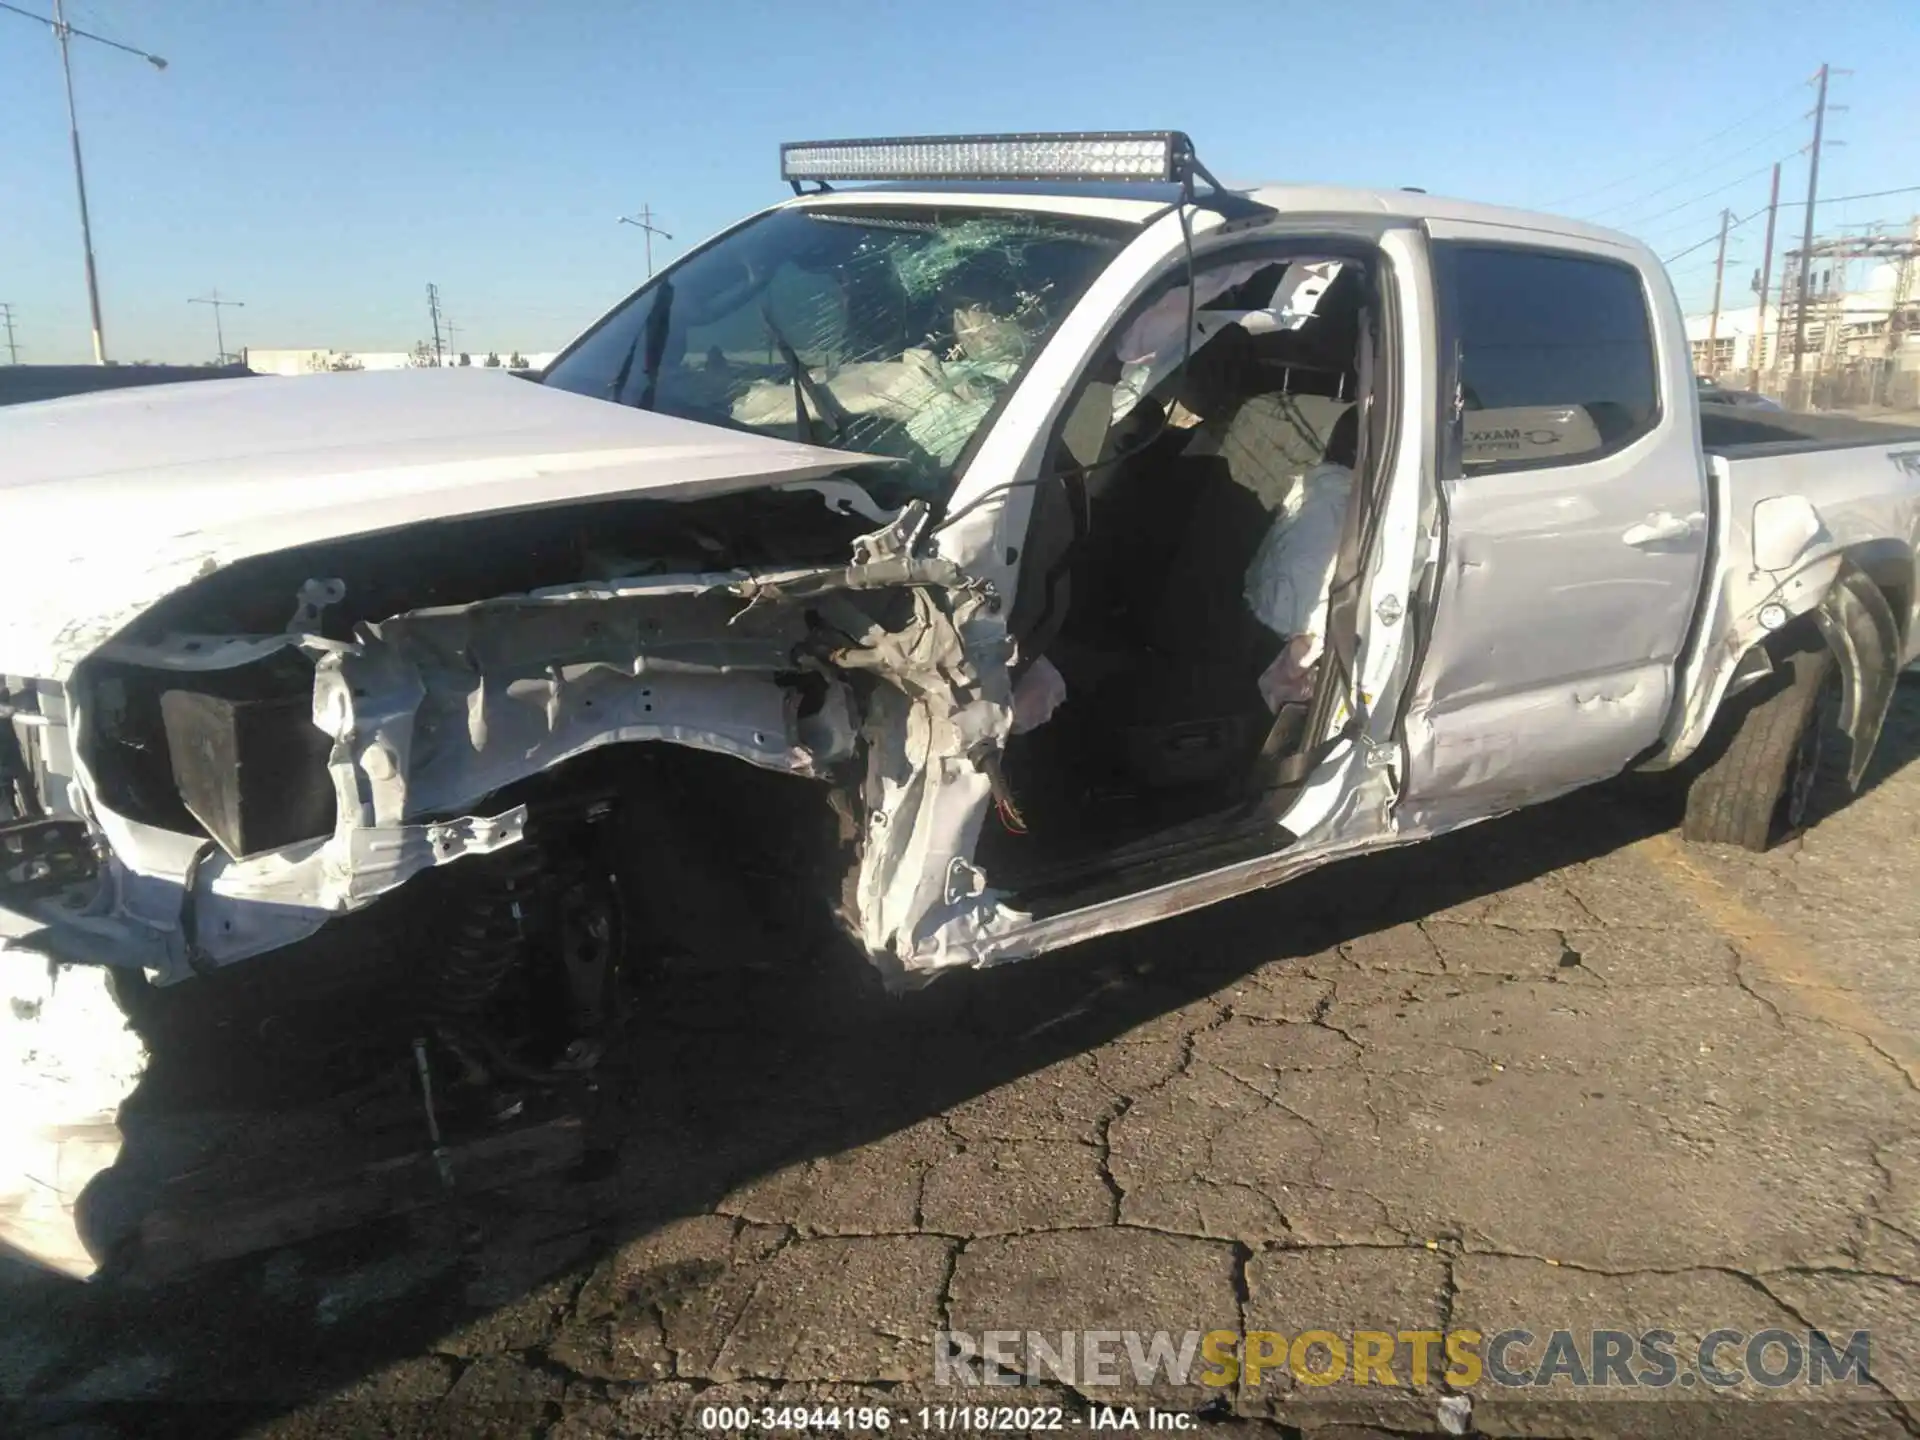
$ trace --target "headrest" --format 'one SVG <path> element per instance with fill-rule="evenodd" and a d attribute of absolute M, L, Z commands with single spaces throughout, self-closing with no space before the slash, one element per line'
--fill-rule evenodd
<path fill-rule="evenodd" d="M 1359 427 L 1359 405 L 1349 405 L 1330 430 L 1322 459 L 1326 463 L 1339 464 L 1353 469 L 1357 463 Z"/>

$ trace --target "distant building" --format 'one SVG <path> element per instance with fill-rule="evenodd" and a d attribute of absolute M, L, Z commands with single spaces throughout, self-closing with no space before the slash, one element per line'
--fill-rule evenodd
<path fill-rule="evenodd" d="M 1881 255 L 1897 249 L 1908 252 L 1867 265 L 1860 284 L 1849 287 L 1846 279 L 1859 268 L 1821 256 L 1821 249 L 1846 242 L 1824 242 L 1817 246 L 1810 279 L 1800 367 L 1807 390 L 1800 398 L 1815 404 L 1870 403 L 1912 405 L 1920 395 L 1920 262 L 1912 252 L 1920 247 L 1896 235 L 1887 237 Z M 1687 315 L 1686 328 L 1695 372 L 1737 387 L 1750 386 L 1780 397 L 1788 390 L 1794 367 L 1798 271 L 1775 277 L 1765 308 L 1764 329 L 1757 303 L 1722 308 L 1716 320 L 1709 311 Z M 1913 240 L 1920 241 L 1919 219 L 1912 228 Z"/>
<path fill-rule="evenodd" d="M 248 348 L 243 357 L 247 366 L 257 374 L 286 376 L 336 371 L 401 369 L 420 366 L 423 357 L 419 351 L 385 352 L 346 351 L 323 348 Z M 490 355 L 496 358 L 498 367 L 540 369 L 552 360 L 557 352 L 547 351 L 532 352 L 510 350 L 449 352 L 442 363 L 450 367 L 458 365 L 460 353 L 467 354 L 471 367 L 484 367 Z M 512 364 L 516 357 L 523 363 L 519 367 Z"/>

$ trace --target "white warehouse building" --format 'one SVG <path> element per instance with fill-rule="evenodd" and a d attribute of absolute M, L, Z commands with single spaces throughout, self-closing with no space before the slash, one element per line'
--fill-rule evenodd
<path fill-rule="evenodd" d="M 1801 365 L 1802 373 L 1858 382 L 1884 401 L 1895 392 L 1909 396 L 1920 391 L 1920 268 L 1909 246 L 1906 256 L 1870 264 L 1858 285 L 1847 287 L 1848 265 L 1816 262 L 1807 304 Z M 1779 396 L 1793 371 L 1796 305 L 1791 280 L 1775 280 L 1763 314 L 1755 302 L 1687 315 L 1686 328 L 1696 372 L 1736 387 L 1750 385 Z M 1915 221 L 1914 236 L 1920 241 L 1920 221 Z"/>

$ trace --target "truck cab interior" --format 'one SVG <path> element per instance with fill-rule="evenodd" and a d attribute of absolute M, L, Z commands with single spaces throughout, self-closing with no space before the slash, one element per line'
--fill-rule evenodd
<path fill-rule="evenodd" d="M 1094 893 L 1206 868 L 1288 843 L 1273 818 L 1333 700 L 1325 605 L 1338 550 L 1350 550 L 1364 392 L 1371 375 L 1373 275 L 1360 261 L 1300 258 L 1224 264 L 1199 271 L 1192 289 L 1192 347 L 1181 345 L 1190 300 L 1184 272 L 1146 295 L 1113 330 L 1064 410 L 1045 463 L 1051 482 L 1037 487 L 1011 627 L 1017 640 L 1015 729 L 996 777 L 996 813 L 976 852 L 990 880 L 1041 912 L 1087 902 Z"/>

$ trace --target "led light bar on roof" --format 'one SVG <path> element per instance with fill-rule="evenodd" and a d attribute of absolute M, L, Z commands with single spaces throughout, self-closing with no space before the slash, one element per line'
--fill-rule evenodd
<path fill-rule="evenodd" d="M 847 180 L 1036 180 L 1157 182 L 1184 181 L 1192 172 L 1192 143 L 1179 131 L 1155 132 L 1088 132 L 896 138 L 785 143 L 781 146 L 781 177 L 789 182 Z"/>

